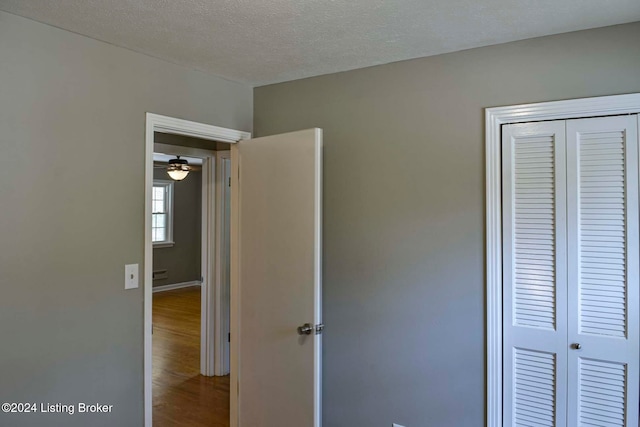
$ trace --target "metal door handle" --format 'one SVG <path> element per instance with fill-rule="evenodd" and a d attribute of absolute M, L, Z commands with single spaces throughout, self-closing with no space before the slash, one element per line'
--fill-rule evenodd
<path fill-rule="evenodd" d="M 297 330 L 299 335 L 309 335 L 313 332 L 314 328 L 310 323 L 306 323 L 303 325 L 298 327 Z"/>
<path fill-rule="evenodd" d="M 573 343 L 572 345 L 571 343 L 571 348 L 576 350 L 580 350 L 582 347 L 580 343 Z"/>
<path fill-rule="evenodd" d="M 305 323 L 304 325 L 298 327 L 297 330 L 299 335 L 311 335 L 314 331 L 316 335 L 321 335 L 324 329 L 324 324 L 319 324 L 314 326 L 309 323 Z"/>

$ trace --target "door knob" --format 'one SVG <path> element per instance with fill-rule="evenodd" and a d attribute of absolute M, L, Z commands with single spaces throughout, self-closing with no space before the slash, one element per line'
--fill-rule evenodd
<path fill-rule="evenodd" d="M 309 323 L 305 323 L 304 325 L 298 327 L 297 330 L 299 335 L 309 335 L 314 331 L 314 327 L 310 324 Z"/>
<path fill-rule="evenodd" d="M 582 347 L 580 343 L 573 343 L 572 345 L 571 343 L 571 348 L 576 350 L 580 350 Z"/>

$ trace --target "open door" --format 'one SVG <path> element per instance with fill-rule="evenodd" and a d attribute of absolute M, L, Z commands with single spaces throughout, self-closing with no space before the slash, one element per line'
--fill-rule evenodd
<path fill-rule="evenodd" d="M 321 375 L 321 288 L 322 132 L 319 128 L 242 141 L 232 147 L 232 220 L 231 259 L 232 278 L 231 353 L 231 427 L 320 427 Z"/>

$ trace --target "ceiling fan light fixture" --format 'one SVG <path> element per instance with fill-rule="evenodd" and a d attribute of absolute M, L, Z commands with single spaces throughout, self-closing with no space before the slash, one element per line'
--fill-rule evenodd
<path fill-rule="evenodd" d="M 180 158 L 178 155 L 177 158 L 169 160 L 167 170 L 168 175 L 175 181 L 181 181 L 185 179 L 191 169 L 186 160 Z"/>

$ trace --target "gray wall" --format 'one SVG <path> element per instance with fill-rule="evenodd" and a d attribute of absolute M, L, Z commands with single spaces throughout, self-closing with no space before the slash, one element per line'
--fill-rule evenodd
<path fill-rule="evenodd" d="M 469 427 L 485 425 L 484 138 L 484 107 L 636 92 L 640 92 L 640 23 L 625 25 L 518 42 L 257 88 L 254 92 L 254 134 L 261 136 L 318 126 L 325 130 L 324 171 L 324 379 L 324 427 L 365 426 L 389 427 L 393 421 L 409 427 Z"/>
<path fill-rule="evenodd" d="M 202 173 L 198 171 L 191 171 L 183 181 L 174 182 L 173 238 L 175 245 L 170 247 L 153 248 L 153 271 L 168 270 L 168 279 L 153 280 L 153 286 L 172 284 L 194 281 L 199 281 L 201 277 L 201 244 L 202 238 L 201 233 L 202 199 Z M 155 168 L 154 173 L 154 179 L 170 180 L 165 169 Z"/>
<path fill-rule="evenodd" d="M 3 243 L 0 249 L 0 402 L 100 402 L 114 405 L 111 415 L 0 415 L 0 425 L 10 427 L 48 426 L 141 427 L 143 420 L 143 289 L 124 291 L 124 264 L 143 263 L 145 111 L 249 131 L 252 124 L 252 92 L 250 88 L 12 15 L 0 12 L 0 235 Z"/>

